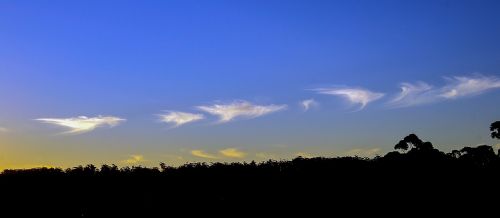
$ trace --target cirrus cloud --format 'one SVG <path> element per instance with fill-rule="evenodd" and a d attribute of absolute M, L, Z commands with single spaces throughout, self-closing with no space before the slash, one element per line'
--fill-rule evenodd
<path fill-rule="evenodd" d="M 174 124 L 174 127 L 178 127 L 185 124 L 197 121 L 204 119 L 204 118 L 203 114 L 197 114 L 184 112 L 174 111 L 169 111 L 165 114 L 161 114 L 159 115 L 160 119 L 161 122 L 170 123 Z"/>
<path fill-rule="evenodd" d="M 318 102 L 313 99 L 307 99 L 300 102 L 300 103 L 302 107 L 305 110 L 303 111 L 307 111 L 312 108 L 318 105 Z"/>
<path fill-rule="evenodd" d="M 9 132 L 9 129 L 8 129 L 4 127 L 1 127 L 0 125 L 0 133 L 5 133 Z"/>
<path fill-rule="evenodd" d="M 436 97 L 436 93 L 433 89 L 433 87 L 426 83 L 422 82 L 418 82 L 413 84 L 411 83 L 401 83 L 400 90 L 401 88 L 401 92 L 388 103 L 392 107 L 405 107 L 422 104 L 429 103 L 437 100 Z"/>
<path fill-rule="evenodd" d="M 79 134 L 95 130 L 96 128 L 104 126 L 114 127 L 127 120 L 118 117 L 108 116 L 100 116 L 94 117 L 78 116 L 80 117 L 64 118 L 40 118 L 35 120 L 46 123 L 61 126 L 71 130 L 62 133 L 65 134 Z"/>
<path fill-rule="evenodd" d="M 490 90 L 500 88 L 500 78 L 493 76 L 485 76 L 477 74 L 472 76 L 465 76 L 445 77 L 446 83 L 444 86 L 435 88 L 423 82 L 411 83 L 401 83 L 401 92 L 388 103 L 389 106 L 396 107 L 406 107 L 432 103 L 447 100 L 454 100 L 459 98 L 478 95 Z"/>
<path fill-rule="evenodd" d="M 197 106 L 198 109 L 205 112 L 219 117 L 219 123 L 223 123 L 231 121 L 239 117 L 248 118 L 254 118 L 266 115 L 275 112 L 283 110 L 288 106 L 286 105 L 255 105 L 249 102 L 245 101 L 235 101 L 228 104 L 216 104 L 209 106 Z"/>
<path fill-rule="evenodd" d="M 144 156 L 142 155 L 130 155 L 130 158 L 123 161 L 122 162 L 126 164 L 139 164 L 137 163 L 145 162 Z"/>
<path fill-rule="evenodd" d="M 489 90 L 500 88 L 500 80 L 498 77 L 490 76 L 475 75 L 474 77 L 458 76 L 453 77 L 449 78 L 445 78 L 449 84 L 443 87 L 441 96 L 449 99 L 453 99 L 461 97 L 477 95 Z"/>
<path fill-rule="evenodd" d="M 352 104 L 359 104 L 360 106 L 359 110 L 364 109 L 369 103 L 377 100 L 383 97 L 386 94 L 370 91 L 365 89 L 359 88 L 319 88 L 311 90 L 321 94 L 332 95 L 342 97 L 348 101 Z"/>
<path fill-rule="evenodd" d="M 217 159 L 218 157 L 214 155 L 208 153 L 202 150 L 193 150 L 190 152 L 193 156 L 197 157 L 209 159 Z"/>
<path fill-rule="evenodd" d="M 193 156 L 201 158 L 210 159 L 230 158 L 238 159 L 245 158 L 248 154 L 235 148 L 227 148 L 218 151 L 219 155 L 213 154 L 206 152 L 203 150 L 191 150 L 190 152 Z"/>
<path fill-rule="evenodd" d="M 244 158 L 247 154 L 244 152 L 237 150 L 239 149 L 233 148 L 229 148 L 221 150 L 218 152 L 221 153 L 223 156 L 231 158 Z"/>

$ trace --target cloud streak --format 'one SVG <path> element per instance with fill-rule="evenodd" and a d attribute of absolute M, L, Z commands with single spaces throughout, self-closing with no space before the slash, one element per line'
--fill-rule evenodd
<path fill-rule="evenodd" d="M 446 84 L 441 87 L 435 88 L 423 82 L 411 83 L 401 83 L 401 92 L 388 103 L 389 106 L 394 107 L 406 107 L 432 103 L 447 100 L 453 100 L 465 97 L 478 95 L 491 90 L 500 88 L 500 78 L 492 76 L 475 75 L 473 76 L 458 76 L 445 78 Z"/>
<path fill-rule="evenodd" d="M 239 149 L 233 148 L 229 148 L 221 150 L 218 152 L 224 156 L 224 157 L 235 158 L 244 158 L 247 154 L 244 152 L 237 150 Z"/>
<path fill-rule="evenodd" d="M 185 124 L 197 121 L 204 119 L 204 115 L 202 114 L 198 114 L 190 113 L 175 111 L 169 111 L 165 114 L 161 114 L 159 115 L 160 119 L 161 122 L 173 124 L 174 127 L 178 127 Z"/>
<path fill-rule="evenodd" d="M 71 130 L 62 133 L 65 134 L 79 134 L 89 132 L 94 130 L 97 128 L 105 126 L 114 127 L 127 120 L 118 117 L 108 116 L 100 116 L 94 117 L 78 116 L 80 117 L 66 118 L 40 118 L 35 120 L 45 123 L 65 127 Z"/>
<path fill-rule="evenodd" d="M 137 164 L 145 161 L 143 155 L 130 155 L 130 158 L 126 160 L 122 161 L 123 163 L 128 164 Z"/>
<path fill-rule="evenodd" d="M 4 127 L 0 127 L 0 133 L 5 133 L 9 132 L 9 129 L 8 129 Z"/>
<path fill-rule="evenodd" d="M 445 78 L 448 82 L 447 86 L 443 87 L 441 96 L 445 98 L 452 99 L 460 98 L 461 97 L 472 96 L 480 94 L 489 90 L 500 88 L 500 79 L 493 76 L 488 76 L 490 77 L 479 75 L 474 76 L 476 77 L 472 77 L 458 76 L 449 78 Z"/>
<path fill-rule="evenodd" d="M 215 116 L 219 116 L 219 123 L 225 123 L 233 120 L 240 117 L 245 118 L 255 118 L 286 109 L 287 105 L 255 105 L 249 102 L 245 101 L 235 101 L 229 104 L 216 104 L 209 106 L 198 106 L 197 108 L 200 110 Z"/>
<path fill-rule="evenodd" d="M 394 98 L 388 103 L 392 107 L 406 107 L 423 104 L 434 102 L 439 99 L 436 98 L 437 94 L 433 87 L 426 83 L 422 82 L 418 82 L 413 84 L 411 83 L 402 83 L 400 86 L 401 92 Z"/>
<path fill-rule="evenodd" d="M 195 156 L 196 157 L 208 159 L 214 159 L 229 158 L 238 159 L 245 158 L 248 154 L 235 148 L 227 148 L 218 151 L 218 155 L 206 152 L 203 150 L 192 150 L 190 151 L 191 155 Z"/>
<path fill-rule="evenodd" d="M 368 104 L 381 98 L 386 94 L 370 91 L 365 89 L 357 88 L 321 88 L 317 89 L 312 89 L 319 94 L 331 95 L 338 96 L 345 99 L 352 104 L 357 104 L 361 106 L 358 110 L 364 109 Z"/>
<path fill-rule="evenodd" d="M 206 151 L 200 150 L 193 150 L 189 153 L 194 156 L 197 157 L 209 159 L 217 159 L 217 156 L 204 152 Z"/>

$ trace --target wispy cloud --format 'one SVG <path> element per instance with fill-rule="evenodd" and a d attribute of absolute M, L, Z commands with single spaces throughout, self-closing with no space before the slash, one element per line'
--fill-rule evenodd
<path fill-rule="evenodd" d="M 208 159 L 233 158 L 238 159 L 245 158 L 248 154 L 235 148 L 227 148 L 218 151 L 219 155 L 214 154 L 206 152 L 203 150 L 191 150 L 190 152 L 192 156 Z"/>
<path fill-rule="evenodd" d="M 345 155 L 350 156 L 355 156 L 368 157 L 372 157 L 381 153 L 381 149 L 379 148 L 356 148 L 358 149 L 353 149 L 346 152 L 345 151 Z"/>
<path fill-rule="evenodd" d="M 9 129 L 8 129 L 4 127 L 0 127 L 0 133 L 5 133 L 9 132 Z"/>
<path fill-rule="evenodd" d="M 500 88 L 500 78 L 492 76 L 487 76 L 477 75 L 473 77 L 457 76 L 449 78 L 445 78 L 449 84 L 443 88 L 441 96 L 445 98 L 453 99 L 461 97 L 477 95 L 489 90 L 493 89 Z"/>
<path fill-rule="evenodd" d="M 398 95 L 389 102 L 390 107 L 405 107 L 423 104 L 432 102 L 437 100 L 436 98 L 437 94 L 433 87 L 423 82 L 418 82 L 414 84 L 408 83 L 402 83 L 400 87 L 401 91 Z"/>
<path fill-rule="evenodd" d="M 255 105 L 249 102 L 245 101 L 235 101 L 229 104 L 216 104 L 209 106 L 198 106 L 197 108 L 205 112 L 219 117 L 219 123 L 223 123 L 231 121 L 238 117 L 249 118 L 254 118 L 262 116 L 285 109 L 288 106 L 284 105 Z"/>
<path fill-rule="evenodd" d="M 189 153 L 194 156 L 197 157 L 209 159 L 217 159 L 217 156 L 204 152 L 206 151 L 200 150 L 193 150 Z"/>
<path fill-rule="evenodd" d="M 139 164 L 137 163 L 145 162 L 144 156 L 142 155 L 130 155 L 130 158 L 123 161 L 122 162 L 126 164 Z"/>
<path fill-rule="evenodd" d="M 351 103 L 352 104 L 359 104 L 360 106 L 361 107 L 357 110 L 362 110 L 367 105 L 371 102 L 375 101 L 383 97 L 384 95 L 383 93 L 373 92 L 365 89 L 357 88 L 321 88 L 317 89 L 313 89 L 313 91 L 315 91 L 320 94 L 332 95 L 341 97 L 345 99 Z"/>
<path fill-rule="evenodd" d="M 68 134 L 79 134 L 87 132 L 94 130 L 99 127 L 105 126 L 114 127 L 127 120 L 121 118 L 109 116 L 88 117 L 84 116 L 78 116 L 80 117 L 66 118 L 40 118 L 35 120 L 46 123 L 61 126 L 71 130 L 63 133 Z"/>
<path fill-rule="evenodd" d="M 167 113 L 159 115 L 161 123 L 162 122 L 174 124 L 174 127 L 176 127 L 189 123 L 197 121 L 204 119 L 204 118 L 203 114 L 197 114 L 184 112 L 174 111 L 168 111 Z"/>
<path fill-rule="evenodd" d="M 490 90 L 500 88 L 500 78 L 492 76 L 475 75 L 473 76 L 458 76 L 445 78 L 446 84 L 441 87 L 435 88 L 423 82 L 418 82 L 413 84 L 409 83 L 401 83 L 401 92 L 394 98 L 388 102 L 389 106 L 396 107 L 407 107 L 437 102 L 449 99 L 451 100 L 463 97 L 478 95 Z"/>
<path fill-rule="evenodd" d="M 224 157 L 235 158 L 244 158 L 247 154 L 244 152 L 237 150 L 239 149 L 233 148 L 229 148 L 221 150 L 218 152 L 221 153 Z"/>
<path fill-rule="evenodd" d="M 302 107 L 305 110 L 303 111 L 307 111 L 312 108 L 318 105 L 318 102 L 313 99 L 307 99 L 300 102 L 300 103 Z"/>

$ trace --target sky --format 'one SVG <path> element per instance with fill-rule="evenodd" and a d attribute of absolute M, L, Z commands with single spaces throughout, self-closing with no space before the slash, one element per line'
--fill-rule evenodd
<path fill-rule="evenodd" d="M 414 132 L 443 151 L 484 144 L 500 147 L 500 142 L 489 138 L 489 125 L 500 118 L 500 1 L 425 0 L 413 1 L 310 1 L 256 1 L 18 1 L 0 0 L 0 169 L 50 166 L 63 168 L 88 164 L 104 164 L 157 166 L 161 161 L 174 166 L 190 162 L 229 162 L 319 156 L 331 157 L 348 155 L 375 156 L 391 151 L 400 138 Z"/>

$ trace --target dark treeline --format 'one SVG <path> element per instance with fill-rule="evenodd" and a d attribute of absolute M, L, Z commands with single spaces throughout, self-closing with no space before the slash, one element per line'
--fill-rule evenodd
<path fill-rule="evenodd" d="M 348 157 L 324 158 L 325 157 L 309 158 L 298 157 L 289 161 L 271 160 L 259 163 L 190 163 L 175 168 L 162 163 L 158 167 L 148 168 L 139 166 L 119 168 L 113 164 L 97 167 L 93 165 L 81 166 L 67 169 L 45 168 L 14 170 L 5 170 L 0 176 L 1 197 L 0 214 L 19 215 L 45 215 L 71 217 L 116 217 L 120 216 L 159 217 L 168 217 L 175 213 L 216 215 L 231 211 L 246 214 L 258 211 L 272 211 L 286 213 L 297 211 L 347 211 L 357 207 L 375 211 L 384 208 L 407 208 L 411 205 L 420 210 L 432 210 L 453 207 L 455 211 L 476 208 L 486 212 L 496 212 L 496 200 L 500 195 L 500 152 L 488 145 L 467 147 L 447 153 L 440 151 L 430 142 L 423 141 L 413 133 L 401 139 L 394 147 L 395 151 L 374 158 Z M 491 124 L 491 138 L 500 139 L 500 120 Z"/>

